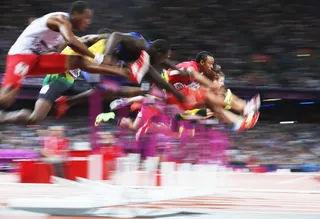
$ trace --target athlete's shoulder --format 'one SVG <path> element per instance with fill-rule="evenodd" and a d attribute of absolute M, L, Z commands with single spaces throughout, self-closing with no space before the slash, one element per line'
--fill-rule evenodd
<path fill-rule="evenodd" d="M 63 12 L 53 12 L 49 13 L 43 16 L 44 17 L 58 16 L 62 16 L 68 18 L 69 18 L 69 13 Z"/>
<path fill-rule="evenodd" d="M 130 33 L 126 33 L 129 35 L 140 39 L 144 39 L 144 37 L 140 34 L 136 32 L 128 32 Z"/>
<path fill-rule="evenodd" d="M 63 18 L 68 18 L 69 16 L 69 14 L 64 12 L 53 12 L 44 15 L 34 20 L 28 27 L 32 29 L 47 29 L 47 24 L 48 20 L 56 16 L 59 16 Z"/>
<path fill-rule="evenodd" d="M 182 62 L 178 64 L 177 65 L 178 69 L 180 67 L 181 68 L 185 67 L 189 67 L 193 65 L 193 61 L 184 61 L 186 62 Z"/>
<path fill-rule="evenodd" d="M 126 35 L 137 39 L 141 41 L 141 42 L 143 41 L 146 45 L 148 48 L 151 44 L 151 42 L 145 38 L 142 34 L 135 32 L 130 32 L 126 33 Z"/>
<path fill-rule="evenodd" d="M 65 12 L 53 12 L 46 14 L 34 20 L 31 24 L 35 24 L 40 21 L 49 19 L 50 18 L 55 16 L 59 16 L 67 18 L 69 18 L 69 14 Z"/>
<path fill-rule="evenodd" d="M 198 67 L 197 68 L 197 63 L 194 61 L 187 61 L 185 62 L 180 63 L 176 66 L 178 69 L 182 69 L 186 71 L 197 71 Z"/>

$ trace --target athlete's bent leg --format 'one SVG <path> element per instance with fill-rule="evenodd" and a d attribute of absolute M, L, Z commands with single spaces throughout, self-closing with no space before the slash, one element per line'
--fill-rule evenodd
<path fill-rule="evenodd" d="M 221 96 L 214 94 L 216 93 L 208 92 L 207 97 L 206 95 L 206 99 L 205 101 L 207 105 L 208 105 L 211 110 L 215 107 L 214 106 L 218 107 L 222 107 L 224 108 L 228 105 Z"/>
<path fill-rule="evenodd" d="M 240 98 L 233 94 L 232 95 L 231 108 L 237 112 L 239 113 L 243 113 L 244 109 L 246 105 L 246 101 Z"/>
<path fill-rule="evenodd" d="M 38 99 L 35 105 L 34 111 L 32 113 L 28 110 L 26 109 L 5 113 L 7 112 L 0 112 L 0 124 L 20 124 L 24 125 L 37 124 L 42 121 L 44 120 L 44 119 L 47 115 L 52 107 L 52 102 L 49 101 L 41 98 L 39 99 Z"/>
<path fill-rule="evenodd" d="M 17 96 L 18 96 L 20 89 L 14 87 L 10 85 L 9 85 L 2 87 L 0 90 L 0 108 L 5 109 L 10 107 L 15 101 Z"/>
<path fill-rule="evenodd" d="M 14 103 L 22 85 L 23 78 L 31 72 L 37 60 L 37 56 L 33 55 L 25 54 L 21 55 L 8 55 L 6 61 L 6 67 L 4 76 L 2 80 L 2 83 L 0 91 L 0 108 L 8 108 Z"/>
<path fill-rule="evenodd" d="M 43 121 L 50 111 L 52 107 L 55 100 L 63 93 L 70 89 L 70 85 L 59 79 L 54 79 L 56 80 L 52 80 L 49 84 L 43 86 L 39 93 L 39 97 L 35 104 L 35 106 L 33 112 L 28 114 L 27 115 L 26 110 L 22 111 L 23 112 L 19 111 L 12 112 L 4 117 L 2 122 L 5 123 L 12 123 L 28 125 L 29 124 L 37 124 L 42 121 Z"/>
<path fill-rule="evenodd" d="M 32 113 L 29 117 L 27 123 L 28 124 L 37 124 L 44 120 L 50 111 L 53 105 L 53 102 L 49 100 L 47 100 L 43 98 L 40 98 L 36 101 L 34 109 Z"/>
<path fill-rule="evenodd" d="M 31 113 L 29 110 L 24 109 L 16 111 L 10 112 L 8 112 L 0 111 L 0 124 L 26 124 Z"/>
<path fill-rule="evenodd" d="M 214 110 L 216 118 L 220 121 L 225 123 L 234 125 L 235 124 L 243 119 L 242 117 L 229 111 L 224 109 L 220 107 L 214 107 Z"/>
<path fill-rule="evenodd" d="M 88 102 L 90 96 L 94 90 L 95 89 L 90 89 L 90 90 L 83 92 L 73 96 L 63 97 L 60 98 L 56 100 L 57 108 L 56 114 L 57 118 L 61 117 L 71 106 L 79 104 L 83 104 Z M 141 90 L 139 87 L 134 87 L 124 86 L 120 88 L 122 89 L 116 90 L 111 90 L 111 89 L 104 92 L 103 91 L 102 98 L 104 100 L 112 100 L 116 98 L 123 97 L 133 97 L 139 95 L 143 95 L 147 92 Z"/>
<path fill-rule="evenodd" d="M 246 115 L 250 114 L 250 113 L 259 111 L 260 107 L 260 95 L 258 94 L 254 96 L 251 100 L 247 102 L 233 94 L 231 94 L 231 97 L 230 108 L 239 113 Z"/>

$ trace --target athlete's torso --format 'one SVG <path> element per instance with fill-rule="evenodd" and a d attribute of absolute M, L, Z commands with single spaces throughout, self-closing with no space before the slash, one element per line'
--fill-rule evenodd
<path fill-rule="evenodd" d="M 48 28 L 47 23 L 48 18 L 54 15 L 63 15 L 67 17 L 69 16 L 68 13 L 60 12 L 53 12 L 55 13 L 50 13 L 43 16 L 33 21 L 22 33 L 16 41 L 9 51 L 8 55 L 19 54 L 37 54 L 37 55 L 51 52 L 55 52 L 59 44 L 65 41 L 64 40 L 61 34 L 52 30 Z"/>
<path fill-rule="evenodd" d="M 175 87 L 177 90 L 181 90 L 186 87 L 189 87 L 195 89 L 193 88 L 198 87 L 198 83 L 194 82 L 194 80 L 188 75 L 181 75 L 179 71 L 171 69 L 170 68 L 167 72 L 167 74 L 168 82 L 175 86 Z M 187 61 L 189 62 L 184 62 L 180 63 L 177 65 L 175 66 L 179 69 L 187 72 L 191 72 L 194 71 L 199 72 L 198 66 L 196 62 L 194 61 Z"/>

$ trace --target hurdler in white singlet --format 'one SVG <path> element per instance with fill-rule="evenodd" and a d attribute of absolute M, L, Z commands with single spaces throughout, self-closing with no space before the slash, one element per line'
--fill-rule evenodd
<path fill-rule="evenodd" d="M 68 13 L 60 12 L 53 12 L 55 13 L 50 13 L 43 16 L 33 21 L 22 33 L 10 49 L 8 53 L 9 55 L 20 54 L 34 54 L 38 55 L 56 51 L 57 47 L 64 42 L 62 35 L 58 32 L 51 30 L 47 25 L 47 21 L 49 17 L 56 15 L 63 15 L 69 17 Z"/>

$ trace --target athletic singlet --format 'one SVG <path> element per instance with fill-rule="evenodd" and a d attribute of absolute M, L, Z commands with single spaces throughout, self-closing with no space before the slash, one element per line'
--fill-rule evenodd
<path fill-rule="evenodd" d="M 47 75 L 43 83 L 46 84 L 51 80 L 54 79 L 59 78 L 63 78 L 67 80 L 70 84 L 74 83 L 75 78 L 77 78 L 78 77 L 80 73 L 80 69 L 74 69 L 76 70 L 67 71 L 63 73 Z M 94 54 L 104 54 L 105 50 L 106 40 L 104 39 L 102 39 L 98 41 L 90 47 L 89 46 L 89 51 L 90 51 Z M 72 55 L 79 55 L 69 47 L 66 47 L 61 53 L 61 54 Z M 91 61 L 93 61 L 93 59 L 88 57 L 85 58 L 87 58 Z"/>
<path fill-rule="evenodd" d="M 121 45 L 121 44 L 116 47 L 115 56 L 120 60 L 125 62 L 129 62 L 136 61 L 139 57 L 140 55 L 140 51 L 139 53 L 133 52 L 124 47 L 124 45 Z M 130 32 L 129 35 L 139 39 L 143 39 L 145 40 L 148 45 L 148 47 L 150 46 L 150 42 L 144 39 L 144 38 L 142 35 L 134 32 Z"/>
<path fill-rule="evenodd" d="M 9 55 L 20 54 L 37 54 L 35 55 L 43 54 L 51 52 L 55 52 L 57 48 L 60 44 L 64 42 L 64 40 L 61 33 L 51 30 L 47 25 L 47 20 L 52 16 L 57 15 L 61 15 L 69 17 L 68 13 L 62 12 L 53 12 L 55 13 L 50 13 L 43 16 L 33 21 L 22 33 L 10 49 L 8 53 Z"/>

